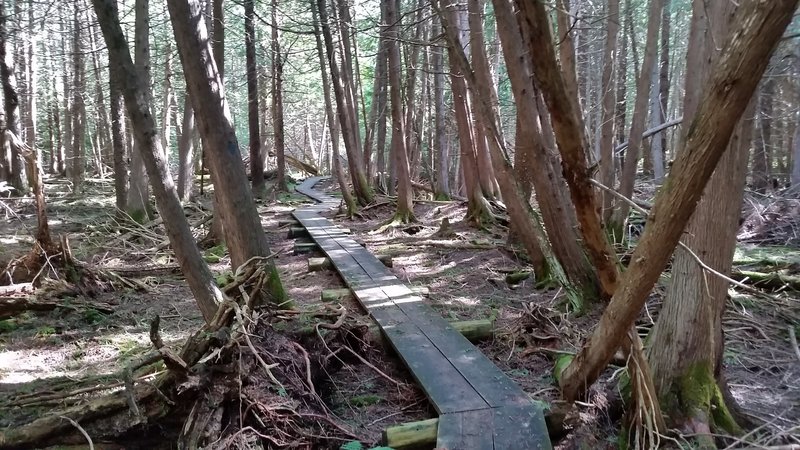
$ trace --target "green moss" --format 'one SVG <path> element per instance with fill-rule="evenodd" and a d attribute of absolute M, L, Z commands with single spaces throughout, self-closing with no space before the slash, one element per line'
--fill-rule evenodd
<path fill-rule="evenodd" d="M 556 360 L 553 371 L 553 375 L 556 381 L 560 382 L 563 371 L 567 368 L 574 359 L 574 355 L 570 354 L 565 354 L 559 356 Z"/>
<path fill-rule="evenodd" d="M 690 417 L 708 417 L 712 430 L 736 435 L 742 432 L 726 405 L 724 399 L 714 376 L 710 362 L 699 362 L 690 366 L 682 377 L 677 380 L 676 387 L 680 394 L 679 399 L 681 412 Z M 669 404 L 670 399 L 666 398 L 662 400 L 667 411 L 674 410 L 674 400 Z"/>
<path fill-rule="evenodd" d="M 384 399 L 377 395 L 367 394 L 365 395 L 358 395 L 351 398 L 350 401 L 352 405 L 358 407 L 362 407 L 374 405 L 379 403 Z"/>
<path fill-rule="evenodd" d="M 266 284 L 269 297 L 271 299 L 271 303 L 286 308 L 291 308 L 294 304 L 289 298 L 284 288 L 276 267 L 273 265 L 269 270 L 268 280 Z"/>
<path fill-rule="evenodd" d="M 139 209 L 135 210 L 129 210 L 128 213 L 129 217 L 135 222 L 141 224 L 145 223 L 148 218 L 148 212 L 144 209 Z"/>

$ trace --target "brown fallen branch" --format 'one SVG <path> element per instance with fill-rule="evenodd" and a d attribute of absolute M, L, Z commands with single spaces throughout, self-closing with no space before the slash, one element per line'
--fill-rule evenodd
<path fill-rule="evenodd" d="M 93 302 L 84 302 L 71 299 L 69 301 L 57 299 L 48 300 L 44 300 L 26 297 L 4 297 L 0 296 L 0 320 L 15 316 L 27 311 L 49 311 L 60 308 L 75 310 L 82 308 L 88 309 L 91 308 L 106 314 L 111 314 L 114 310 L 112 306 Z"/>

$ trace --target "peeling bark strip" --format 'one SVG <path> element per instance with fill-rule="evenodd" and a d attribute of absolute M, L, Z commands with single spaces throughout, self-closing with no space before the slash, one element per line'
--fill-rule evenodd
<path fill-rule="evenodd" d="M 658 195 L 648 219 L 645 231 L 617 290 L 591 338 L 564 372 L 561 381 L 563 396 L 569 401 L 575 401 L 596 380 L 625 338 L 627 332 L 633 324 L 653 286 L 665 267 L 677 243 L 703 192 L 705 186 L 727 146 L 735 125 L 745 109 L 769 61 L 770 56 L 791 19 L 800 0 L 750 0 L 741 2 L 734 20 L 735 26 L 724 47 L 720 58 L 714 66 L 708 89 L 700 102 L 695 118 L 690 126 L 685 148 L 679 152 L 668 178 Z"/>
<path fill-rule="evenodd" d="M 602 229 L 585 155 L 588 147 L 580 112 L 575 110 L 576 101 L 571 100 L 556 59 L 548 16 L 542 1 L 514 0 L 520 12 L 518 19 L 525 35 L 530 36 L 529 45 L 530 53 L 538 56 L 532 59 L 536 80 L 541 87 L 552 119 L 552 123 L 559 149 L 561 153 L 563 174 L 568 184 L 588 254 L 597 271 L 603 298 L 610 298 L 616 290 L 617 278 L 616 257 Z"/>

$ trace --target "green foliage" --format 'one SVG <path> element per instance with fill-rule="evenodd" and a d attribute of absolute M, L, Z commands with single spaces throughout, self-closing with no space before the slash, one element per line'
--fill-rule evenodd
<path fill-rule="evenodd" d="M 0 320 L 0 333 L 6 333 L 11 332 L 17 329 L 19 326 L 15 320 L 11 319 L 6 319 L 4 320 Z"/>
<path fill-rule="evenodd" d="M 102 321 L 105 317 L 105 315 L 93 308 L 90 308 L 83 311 L 83 319 L 86 323 L 91 324 L 96 324 Z"/>
<path fill-rule="evenodd" d="M 229 270 L 220 274 L 215 277 L 215 281 L 218 287 L 222 288 L 230 283 L 234 281 L 234 274 Z"/>
<path fill-rule="evenodd" d="M 56 334 L 56 330 L 54 327 L 48 326 L 42 326 L 37 330 L 36 335 L 38 337 L 48 337 L 53 335 Z"/>
<path fill-rule="evenodd" d="M 560 381 L 563 372 L 569 365 L 572 361 L 575 355 L 569 354 L 563 354 L 557 358 L 554 366 L 553 375 L 556 381 Z"/>
<path fill-rule="evenodd" d="M 210 248 L 206 252 L 203 257 L 206 262 L 211 263 L 217 263 L 227 254 L 227 249 L 226 244 L 222 243 L 218 245 Z"/>
<path fill-rule="evenodd" d="M 362 407 L 374 405 L 379 403 L 384 399 L 378 395 L 370 394 L 366 394 L 364 395 L 358 395 L 351 398 L 350 402 L 353 406 Z"/>
<path fill-rule="evenodd" d="M 351 441 L 344 444 L 340 447 L 340 450 L 361 450 L 364 448 L 361 442 L 357 441 Z"/>

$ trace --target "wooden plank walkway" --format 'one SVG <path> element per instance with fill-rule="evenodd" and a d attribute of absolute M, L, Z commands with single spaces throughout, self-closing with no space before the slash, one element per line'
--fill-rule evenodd
<path fill-rule="evenodd" d="M 323 176 L 306 179 L 295 190 L 316 200 L 317 204 L 296 210 L 293 214 L 332 263 L 357 300 L 379 325 L 387 339 L 410 371 L 440 416 L 436 447 L 451 450 L 520 450 L 552 448 L 542 412 L 521 389 L 475 347 L 388 269 L 372 254 L 320 213 L 337 207 L 340 201 L 312 188 Z"/>

